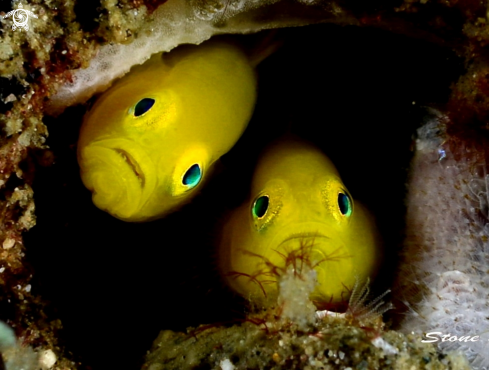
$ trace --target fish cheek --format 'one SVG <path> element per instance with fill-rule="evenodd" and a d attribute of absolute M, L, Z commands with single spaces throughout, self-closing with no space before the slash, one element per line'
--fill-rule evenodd
<path fill-rule="evenodd" d="M 333 262 L 320 264 L 315 268 L 317 275 L 318 284 L 311 297 L 312 301 L 323 303 L 339 303 L 345 300 L 348 296 L 350 291 L 355 283 L 355 279 L 358 275 L 353 264 L 353 260 L 350 258 L 338 258 L 338 260 Z"/>
<path fill-rule="evenodd" d="M 249 213 L 255 230 L 261 234 L 266 232 L 269 227 L 273 224 L 280 215 L 283 205 L 283 201 L 285 193 L 285 187 L 278 182 L 271 181 L 256 195 L 251 203 Z"/>
<path fill-rule="evenodd" d="M 339 179 L 335 178 L 331 178 L 323 182 L 320 187 L 321 201 L 323 205 L 326 209 L 328 214 L 332 216 L 339 228 L 343 230 L 347 229 L 351 219 L 354 214 L 354 206 L 353 199 L 347 189 Z"/>

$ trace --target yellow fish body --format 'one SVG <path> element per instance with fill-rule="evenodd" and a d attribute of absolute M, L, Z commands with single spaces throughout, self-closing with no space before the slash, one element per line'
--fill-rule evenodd
<path fill-rule="evenodd" d="M 211 40 L 199 46 L 191 45 L 182 46 L 167 54 L 158 54 L 142 65 L 135 68 L 100 97 L 84 118 L 78 143 L 78 159 L 83 183 L 91 191 L 94 204 L 99 208 L 122 220 L 137 222 L 152 220 L 166 215 L 190 200 L 203 183 L 212 164 L 232 147 L 244 131 L 252 114 L 256 98 L 256 76 L 249 59 L 238 46 L 228 42 Z"/>
<path fill-rule="evenodd" d="M 234 211 L 224 226 L 220 243 L 219 262 L 222 275 L 228 284 L 241 295 L 254 301 L 263 302 L 266 297 L 273 297 L 277 292 L 277 281 L 287 265 L 294 267 L 298 273 L 306 264 L 316 271 L 318 283 L 311 297 L 318 307 L 333 307 L 347 301 L 356 279 L 364 280 L 375 275 L 381 256 L 380 240 L 375 225 L 364 207 L 352 199 L 332 162 L 321 152 L 309 143 L 290 138 L 271 145 L 260 159 L 253 175 L 250 199 Z"/>

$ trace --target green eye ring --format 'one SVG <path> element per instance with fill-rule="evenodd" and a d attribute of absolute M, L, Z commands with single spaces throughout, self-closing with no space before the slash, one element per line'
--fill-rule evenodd
<path fill-rule="evenodd" d="M 342 215 L 347 217 L 351 216 L 353 210 L 353 206 L 352 201 L 349 195 L 345 193 L 341 192 L 339 193 L 338 194 L 338 206 L 340 211 Z"/>
<path fill-rule="evenodd" d="M 253 205 L 252 210 L 253 217 L 259 219 L 264 217 L 267 212 L 269 205 L 269 199 L 268 195 L 262 195 L 256 199 Z"/>
<path fill-rule="evenodd" d="M 199 184 L 202 178 L 202 171 L 199 165 L 200 164 L 194 164 L 186 171 L 182 178 L 182 184 L 187 187 L 192 188 Z"/>
<path fill-rule="evenodd" d="M 150 110 L 153 106 L 155 102 L 155 99 L 149 98 L 142 98 L 134 107 L 134 111 L 133 113 L 135 117 L 138 117 L 144 114 Z"/>

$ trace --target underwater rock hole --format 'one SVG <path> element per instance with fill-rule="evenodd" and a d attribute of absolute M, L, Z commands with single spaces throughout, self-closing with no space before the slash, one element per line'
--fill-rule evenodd
<path fill-rule="evenodd" d="M 244 136 L 222 160 L 222 168 L 198 198 L 178 212 L 160 220 L 142 224 L 124 223 L 97 209 L 91 202 L 91 195 L 81 182 L 76 157 L 76 142 L 85 106 L 72 107 L 58 118 L 45 118 L 50 134 L 47 143 L 54 155 L 53 166 L 39 168 L 34 185 L 38 223 L 25 237 L 29 260 L 37 271 L 32 287 L 53 304 L 63 322 L 65 345 L 84 366 L 94 368 L 137 368 L 161 329 L 184 331 L 187 327 L 202 324 L 229 322 L 241 317 L 246 310 L 244 301 L 227 290 L 218 278 L 213 242 L 216 232 L 215 226 L 225 210 L 238 204 L 244 199 L 253 167 L 261 148 L 273 139 L 289 130 L 319 146 L 334 162 L 353 197 L 362 201 L 374 213 L 385 242 L 386 254 L 384 266 L 377 281 L 384 282 L 376 288 L 381 291 L 389 286 L 403 232 L 405 182 L 411 154 L 412 135 L 420 124 L 424 106 L 435 106 L 447 102 L 450 86 L 462 73 L 462 63 L 451 50 L 423 41 L 376 29 L 330 25 L 326 24 L 280 30 L 285 45 L 258 66 L 259 84 L 258 101 L 253 118 Z"/>

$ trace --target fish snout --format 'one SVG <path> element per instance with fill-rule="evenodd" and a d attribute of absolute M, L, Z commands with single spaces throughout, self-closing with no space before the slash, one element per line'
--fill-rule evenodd
<path fill-rule="evenodd" d="M 299 232 L 290 234 L 278 243 L 278 247 L 272 247 L 271 249 L 284 256 L 286 263 L 292 263 L 294 258 L 300 259 L 304 263 L 308 265 L 312 268 L 319 266 L 324 263 L 334 262 L 349 258 L 346 252 L 345 246 L 342 242 L 339 237 L 331 233 L 328 234 L 323 232 L 311 231 L 313 232 Z"/>
<path fill-rule="evenodd" d="M 82 180 L 84 184 L 92 193 L 93 203 L 99 208 L 122 220 L 132 221 L 133 215 L 137 212 L 147 199 L 147 194 L 151 193 L 152 179 L 146 175 L 153 173 L 150 167 L 152 162 L 145 157 L 144 152 L 131 143 L 120 140 L 107 140 L 89 144 L 85 148 L 81 148 L 79 155 L 79 161 Z"/>

